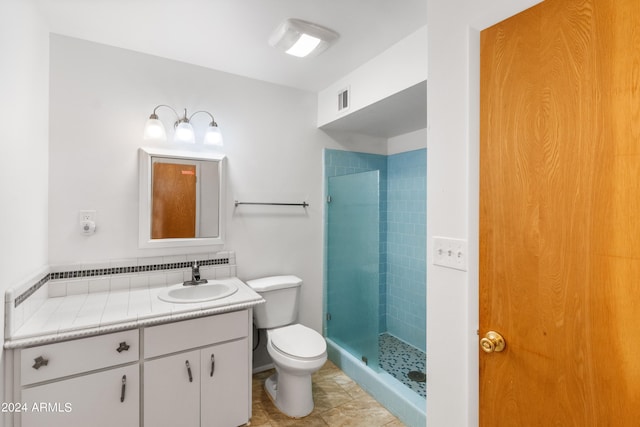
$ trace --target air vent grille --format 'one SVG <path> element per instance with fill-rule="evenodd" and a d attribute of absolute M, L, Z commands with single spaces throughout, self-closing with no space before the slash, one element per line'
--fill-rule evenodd
<path fill-rule="evenodd" d="M 349 88 L 346 88 L 338 92 L 338 111 L 341 111 L 349 108 L 350 100 L 350 93 Z"/>

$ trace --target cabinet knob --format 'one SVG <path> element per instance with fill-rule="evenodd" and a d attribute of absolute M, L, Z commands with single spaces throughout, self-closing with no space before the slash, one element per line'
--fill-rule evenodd
<path fill-rule="evenodd" d="M 39 356 L 33 360 L 36 361 L 32 367 L 37 370 L 42 366 L 47 366 L 49 361 L 50 360 L 46 359 L 42 356 Z"/>
<path fill-rule="evenodd" d="M 212 377 L 214 373 L 215 365 L 214 353 L 213 355 L 212 353 L 211 358 L 211 366 L 210 377 Z"/>
<path fill-rule="evenodd" d="M 188 360 L 185 362 L 188 374 L 189 380 L 189 382 L 193 382 L 193 379 L 191 370 L 190 365 Z"/>
<path fill-rule="evenodd" d="M 123 351 L 128 351 L 130 347 L 131 346 L 127 344 L 126 341 L 124 341 L 120 343 L 118 348 L 115 350 L 120 353 Z"/>

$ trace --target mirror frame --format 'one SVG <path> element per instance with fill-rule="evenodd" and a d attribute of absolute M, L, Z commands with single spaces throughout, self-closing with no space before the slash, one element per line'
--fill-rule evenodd
<path fill-rule="evenodd" d="M 224 245 L 225 203 L 225 169 L 226 155 L 218 153 L 184 151 L 153 147 L 140 147 L 139 152 L 139 234 L 138 244 L 139 248 L 159 248 L 192 247 L 211 245 Z M 151 239 L 151 184 L 152 158 L 159 157 L 171 159 L 205 161 L 219 161 L 218 173 L 220 194 L 218 218 L 219 236 L 213 237 Z"/>

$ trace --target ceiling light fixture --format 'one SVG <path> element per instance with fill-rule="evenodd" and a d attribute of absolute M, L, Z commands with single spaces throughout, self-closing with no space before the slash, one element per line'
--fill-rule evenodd
<path fill-rule="evenodd" d="M 180 117 L 176 110 L 169 106 L 161 104 L 155 107 L 152 113 L 146 123 L 144 131 L 144 141 L 166 142 L 167 137 L 164 125 L 159 119 L 156 110 L 161 107 L 169 108 L 175 114 L 177 119 L 174 123 L 174 131 L 173 142 L 178 143 L 195 144 L 195 135 L 191 120 L 197 114 L 204 113 L 210 116 L 211 120 L 204 135 L 203 141 L 203 145 L 223 146 L 223 139 L 220 130 L 212 114 L 203 110 L 199 110 L 187 117 L 187 109 L 184 109 L 184 115 Z"/>
<path fill-rule="evenodd" d="M 287 19 L 274 31 L 269 40 L 269 44 L 274 47 L 284 50 L 288 54 L 299 57 L 315 56 L 325 50 L 340 37 L 337 33 L 329 29 L 313 23 L 298 19 Z"/>

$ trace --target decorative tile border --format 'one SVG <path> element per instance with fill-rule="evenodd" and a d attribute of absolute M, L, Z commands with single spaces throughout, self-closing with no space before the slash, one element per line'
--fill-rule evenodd
<path fill-rule="evenodd" d="M 30 287 L 25 291 L 17 297 L 15 299 L 14 303 L 14 307 L 17 307 L 29 297 L 33 294 L 51 279 L 51 273 L 47 274 Z"/>
<path fill-rule="evenodd" d="M 13 300 L 16 308 L 32 295 L 46 283 L 51 280 L 70 279 L 89 277 L 106 276 L 147 272 L 178 269 L 189 268 L 193 265 L 194 261 L 179 262 L 132 266 L 91 269 L 59 272 L 48 273 L 34 284 Z M 197 260 L 198 266 L 229 265 L 229 257 L 218 258 L 203 260 Z"/>
<path fill-rule="evenodd" d="M 119 274 L 125 274 L 166 270 L 189 268 L 193 265 L 194 261 L 185 261 L 185 262 L 145 265 L 107 268 L 70 271 L 51 273 L 51 280 L 62 279 L 67 279 L 89 277 L 114 275 Z M 199 266 L 224 265 L 229 264 L 229 258 L 217 258 L 219 259 L 199 260 L 197 262 Z"/>

